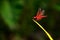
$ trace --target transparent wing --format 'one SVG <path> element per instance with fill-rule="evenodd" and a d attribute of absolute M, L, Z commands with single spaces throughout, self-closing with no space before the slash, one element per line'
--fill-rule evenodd
<path fill-rule="evenodd" d="M 37 14 L 37 16 L 41 14 L 41 8 L 39 8 Z"/>
<path fill-rule="evenodd" d="M 42 10 L 40 15 L 44 15 L 45 10 Z"/>

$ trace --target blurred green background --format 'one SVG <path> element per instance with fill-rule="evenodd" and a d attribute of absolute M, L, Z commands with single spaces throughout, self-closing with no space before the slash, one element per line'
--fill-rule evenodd
<path fill-rule="evenodd" d="M 45 14 L 47 15 L 47 18 L 45 18 L 38 22 L 50 33 L 54 40 L 60 40 L 60 0 L 0 0 L 0 40 L 49 40 L 49 39 L 45 33 L 44 33 L 42 29 L 38 27 L 39 26 L 35 24 L 32 20 L 33 18 L 36 14 L 39 8 L 41 8 L 45 10 Z"/>

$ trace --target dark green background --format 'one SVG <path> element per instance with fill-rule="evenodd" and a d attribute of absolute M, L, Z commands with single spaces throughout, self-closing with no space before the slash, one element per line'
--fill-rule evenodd
<path fill-rule="evenodd" d="M 39 26 L 35 24 L 32 20 L 33 18 L 36 14 L 39 8 L 42 8 L 42 11 L 44 8 L 45 12 L 45 15 L 47 15 L 47 17 L 38 22 L 50 33 L 54 40 L 60 40 L 60 0 L 0 0 L 0 40 L 20 40 L 24 39 L 29 40 L 49 40 L 47 36 L 43 31 L 42 29 L 38 27 Z"/>

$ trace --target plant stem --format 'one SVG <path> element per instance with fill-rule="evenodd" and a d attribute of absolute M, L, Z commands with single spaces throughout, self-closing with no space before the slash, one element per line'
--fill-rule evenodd
<path fill-rule="evenodd" d="M 49 33 L 41 26 L 38 22 L 33 19 L 32 20 L 44 31 L 49 38 L 50 40 L 54 40 L 53 39 Z"/>

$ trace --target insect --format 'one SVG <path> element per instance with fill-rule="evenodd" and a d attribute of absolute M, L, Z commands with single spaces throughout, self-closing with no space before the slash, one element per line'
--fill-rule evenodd
<path fill-rule="evenodd" d="M 47 17 L 45 16 L 44 15 L 44 10 L 40 10 L 42 9 L 40 8 L 37 13 L 37 15 L 32 18 L 36 19 L 37 21 L 42 20 L 40 19 Z"/>

